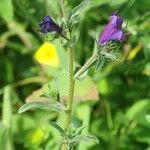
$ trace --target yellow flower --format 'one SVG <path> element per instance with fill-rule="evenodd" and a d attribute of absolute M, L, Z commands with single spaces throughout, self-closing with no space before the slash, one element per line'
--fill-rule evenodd
<path fill-rule="evenodd" d="M 36 59 L 39 63 L 47 65 L 54 67 L 58 67 L 59 65 L 59 61 L 55 45 L 51 43 L 47 42 L 46 42 L 38 49 L 37 50 L 34 55 L 35 61 Z"/>

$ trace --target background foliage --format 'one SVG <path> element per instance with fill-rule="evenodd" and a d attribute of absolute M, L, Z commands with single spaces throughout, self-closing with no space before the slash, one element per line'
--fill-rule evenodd
<path fill-rule="evenodd" d="M 150 150 L 150 123 L 147 116 L 150 112 L 150 13 L 149 8 L 150 4 L 150 0 L 93 0 L 93 4 L 85 11 L 80 16 L 79 22 L 74 29 L 74 33 L 78 36 L 75 52 L 76 62 L 82 65 L 92 54 L 95 46 L 93 36 L 98 38 L 100 32 L 108 21 L 110 14 L 114 11 L 118 10 L 120 14 L 128 24 L 128 29 L 130 33 L 129 39 L 122 48 L 121 53 L 121 61 L 117 63 L 108 62 L 100 71 L 96 72 L 94 68 L 91 69 L 89 75 L 94 79 L 95 85 L 91 80 L 84 83 L 80 89 L 77 96 L 77 110 L 74 114 L 74 121 L 78 126 L 82 123 L 88 127 L 82 131 L 86 133 L 89 132 L 98 137 L 99 144 L 92 143 L 90 144 L 82 143 L 75 149 L 82 150 L 86 150 L 90 149 L 99 150 L 103 149 L 108 150 Z M 51 15 L 61 25 L 61 13 L 58 1 L 54 0 L 38 0 L 34 1 L 24 0 L 1 0 L 0 3 L 0 89 L 0 111 L 1 115 L 0 130 L 0 149 L 7 150 L 38 150 L 57 149 L 59 134 L 56 130 L 48 125 L 47 120 L 58 120 L 58 122 L 63 122 L 57 113 L 42 110 L 30 111 L 24 114 L 18 114 L 18 109 L 25 101 L 26 97 L 49 81 L 51 81 L 55 75 L 59 74 L 60 69 L 65 71 L 67 66 L 66 57 L 62 47 L 58 41 L 54 41 L 59 57 L 60 65 L 59 69 L 54 67 L 39 64 L 34 58 L 34 54 L 38 48 L 42 45 L 43 41 L 48 40 L 48 38 L 37 31 L 38 24 L 45 15 Z M 99 100 L 95 94 L 87 100 L 87 94 L 91 85 L 96 86 L 99 93 Z M 73 8 L 79 4 L 82 0 L 68 0 L 68 10 Z"/>

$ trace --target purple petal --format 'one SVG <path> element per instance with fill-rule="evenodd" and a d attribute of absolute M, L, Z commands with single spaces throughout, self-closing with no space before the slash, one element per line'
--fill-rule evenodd
<path fill-rule="evenodd" d="M 112 15 L 110 18 L 109 23 L 113 26 L 119 29 L 121 29 L 123 21 L 122 17 L 116 15 Z"/>
<path fill-rule="evenodd" d="M 50 16 L 47 16 L 43 18 L 43 23 L 42 21 L 39 25 L 41 29 L 39 30 L 44 33 L 56 31 L 55 32 L 61 33 L 62 29 L 52 20 Z"/>
<path fill-rule="evenodd" d="M 43 18 L 43 22 L 48 22 L 52 20 L 50 17 L 51 16 L 46 16 Z"/>
<path fill-rule="evenodd" d="M 110 40 L 112 40 L 121 41 L 121 42 L 125 40 L 125 37 L 122 31 L 123 30 L 117 30 L 113 32 L 111 37 Z"/>
<path fill-rule="evenodd" d="M 49 32 L 50 27 L 50 23 L 48 22 L 46 23 L 41 24 L 41 32 L 45 33 Z"/>
<path fill-rule="evenodd" d="M 106 42 L 110 41 L 110 38 L 112 34 L 113 31 L 114 33 L 113 29 L 114 30 L 112 25 L 108 24 L 105 28 L 104 30 L 101 34 L 99 38 L 99 43 L 103 45 L 107 43 Z"/>
<path fill-rule="evenodd" d="M 121 42 L 125 40 L 126 38 L 126 37 L 123 32 L 122 29 L 122 25 L 123 21 L 122 17 L 119 16 L 115 13 L 113 13 L 110 17 L 109 22 L 102 33 L 101 34 L 99 38 L 99 44 L 104 45 L 108 42 L 112 40 L 120 41 Z"/>

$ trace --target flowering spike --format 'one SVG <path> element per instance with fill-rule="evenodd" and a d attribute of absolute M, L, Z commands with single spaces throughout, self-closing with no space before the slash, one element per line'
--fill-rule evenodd
<path fill-rule="evenodd" d="M 40 28 L 40 31 L 44 33 L 53 32 L 61 33 L 62 31 L 62 29 L 52 20 L 50 16 L 47 16 L 43 18 L 43 21 L 39 24 Z"/>
<path fill-rule="evenodd" d="M 110 17 L 109 22 L 102 33 L 99 38 L 99 44 L 101 45 L 105 45 L 107 42 L 115 40 L 114 41 L 124 42 L 122 41 L 126 40 L 126 37 L 122 29 L 123 20 L 122 17 L 118 16 L 117 13 L 113 13 Z"/>

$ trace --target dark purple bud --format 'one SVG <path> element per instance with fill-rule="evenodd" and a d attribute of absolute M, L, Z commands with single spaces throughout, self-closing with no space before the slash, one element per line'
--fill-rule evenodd
<path fill-rule="evenodd" d="M 104 45 L 108 42 L 113 40 L 116 41 L 122 42 L 127 39 L 126 38 L 126 37 L 124 33 L 123 32 L 122 27 L 123 21 L 122 17 L 119 16 L 115 13 L 113 13 L 110 17 L 109 22 L 102 33 L 101 34 L 99 38 L 99 43 L 100 45 Z"/>
<path fill-rule="evenodd" d="M 40 28 L 40 31 L 44 33 L 53 32 L 61 33 L 62 31 L 62 29 L 52 20 L 50 16 L 46 16 L 47 17 L 44 17 L 43 21 L 39 24 Z"/>

